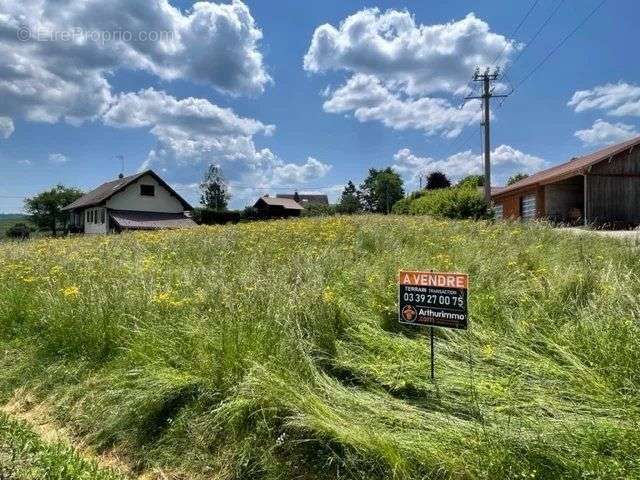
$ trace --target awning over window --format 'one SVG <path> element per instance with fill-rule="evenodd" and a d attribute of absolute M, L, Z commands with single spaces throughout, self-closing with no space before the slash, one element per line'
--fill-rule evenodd
<path fill-rule="evenodd" d="M 128 211 L 115 211 L 110 211 L 110 218 L 113 223 L 122 229 L 141 230 L 169 229 L 186 228 L 190 228 L 198 225 L 183 213 L 168 213 L 150 212 Z"/>

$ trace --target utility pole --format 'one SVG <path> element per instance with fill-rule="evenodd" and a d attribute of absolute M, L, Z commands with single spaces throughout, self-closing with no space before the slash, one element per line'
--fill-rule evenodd
<path fill-rule="evenodd" d="M 499 75 L 499 68 L 496 68 L 493 73 L 490 73 L 490 68 L 487 68 L 484 73 L 480 73 L 479 67 L 477 67 L 472 80 L 478 82 L 483 82 L 483 93 L 479 96 L 468 96 L 464 99 L 483 99 L 483 104 L 484 116 L 483 120 L 484 130 L 484 196 L 487 203 L 491 203 L 491 168 L 490 157 L 491 153 L 490 138 L 490 98 L 508 97 L 508 95 L 493 93 L 494 87 L 492 87 L 492 82 L 495 82 Z"/>

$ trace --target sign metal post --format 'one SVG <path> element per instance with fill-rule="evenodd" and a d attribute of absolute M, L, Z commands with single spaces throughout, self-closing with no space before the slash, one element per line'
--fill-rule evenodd
<path fill-rule="evenodd" d="M 469 279 L 467 274 L 447 272 L 419 271 L 399 271 L 399 323 L 430 327 L 430 342 L 431 380 L 435 379 L 435 327 L 466 329 L 468 321 L 467 296 Z"/>
<path fill-rule="evenodd" d="M 435 371 L 434 373 L 435 365 L 434 358 L 435 354 L 434 349 L 435 346 L 434 341 L 434 327 L 430 327 L 430 347 L 431 375 L 431 380 L 433 381 L 435 377 Z"/>

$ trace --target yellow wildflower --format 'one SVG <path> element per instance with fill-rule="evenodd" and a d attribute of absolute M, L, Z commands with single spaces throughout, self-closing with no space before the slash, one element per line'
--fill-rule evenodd
<path fill-rule="evenodd" d="M 73 298 L 77 297 L 79 294 L 79 287 L 75 286 L 69 286 L 62 289 L 61 290 L 62 294 L 66 297 Z"/>
<path fill-rule="evenodd" d="M 488 344 L 485 344 L 482 349 L 482 353 L 483 357 L 488 358 L 492 358 L 495 354 L 495 349 L 492 345 Z"/>

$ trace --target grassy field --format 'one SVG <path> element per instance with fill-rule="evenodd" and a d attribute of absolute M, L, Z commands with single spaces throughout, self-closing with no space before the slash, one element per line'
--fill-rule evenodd
<path fill-rule="evenodd" d="M 99 468 L 96 463 L 82 458 L 68 446 L 60 443 L 45 443 L 24 424 L 8 418 L 6 414 L 0 413 L 0 479 L 8 480 L 125 480 L 113 471 Z"/>
<path fill-rule="evenodd" d="M 421 217 L 365 216 L 253 223 L 170 232 L 39 240 L 0 246 L 0 400 L 16 402 L 16 391 L 46 405 L 53 419 L 95 450 L 125 455 L 135 472 L 163 469 L 165 478 L 262 479 L 607 479 L 640 478 L 640 257 L 635 247 L 609 239 L 564 234 L 543 225 L 437 221 Z M 471 278 L 469 331 L 437 331 L 436 383 L 429 381 L 427 332 L 396 324 L 396 275 L 399 268 L 434 269 L 468 272 Z"/>

